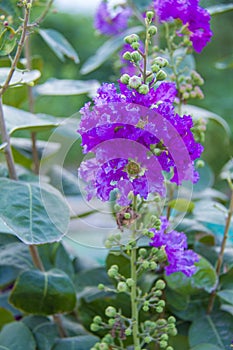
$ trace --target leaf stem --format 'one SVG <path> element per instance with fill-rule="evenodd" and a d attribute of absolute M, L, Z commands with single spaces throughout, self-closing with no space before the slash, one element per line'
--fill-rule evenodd
<path fill-rule="evenodd" d="M 137 287 L 137 247 L 132 247 L 131 252 L 131 277 L 134 282 L 132 287 L 131 288 L 131 311 L 132 325 L 133 341 L 134 349 L 137 350 L 141 350 L 139 335 L 139 321 L 138 308 Z M 137 229 L 137 223 L 135 220 L 135 222 L 132 234 L 132 239 L 135 240 L 135 236 Z M 137 199 L 136 195 L 134 198 L 133 206 L 133 210 L 136 211 Z"/>
<path fill-rule="evenodd" d="M 49 1 L 48 1 L 47 5 L 44 11 L 41 15 L 35 22 L 38 26 L 42 21 L 43 23 L 43 21 L 47 15 L 54 1 L 55 0 L 51 0 Z"/>
<path fill-rule="evenodd" d="M 219 278 L 220 274 L 223 261 L 224 253 L 228 236 L 230 226 L 232 217 L 233 215 L 233 188 L 231 191 L 231 197 L 230 202 L 227 219 L 226 220 L 226 224 L 225 226 L 223 238 L 220 251 L 217 262 L 216 267 L 216 273 Z M 210 314 L 212 311 L 214 306 L 214 302 L 216 297 L 218 285 L 211 294 L 207 310 L 207 314 Z"/>

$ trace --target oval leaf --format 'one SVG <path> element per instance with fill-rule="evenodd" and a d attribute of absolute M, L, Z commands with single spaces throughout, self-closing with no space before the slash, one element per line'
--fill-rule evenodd
<path fill-rule="evenodd" d="M 57 343 L 52 349 L 53 350 L 71 350 L 69 349 L 76 350 L 84 350 L 91 349 L 91 347 L 95 345 L 95 343 L 100 339 L 96 337 L 91 335 L 82 335 L 84 336 L 72 337 L 73 338 L 60 339 Z"/>
<path fill-rule="evenodd" d="M 13 50 L 16 44 L 16 38 L 14 30 L 10 27 L 7 27 L 2 33 L 0 37 L 0 56 L 5 56 L 10 54 Z"/>
<path fill-rule="evenodd" d="M 11 80 L 9 86 L 14 85 L 27 84 L 36 80 L 40 78 L 41 74 L 39 70 L 33 70 L 31 71 L 16 71 L 14 72 Z M 5 68 L 0 68 L 0 85 L 4 85 L 10 70 L 10 68 L 4 67 Z"/>
<path fill-rule="evenodd" d="M 76 296 L 74 286 L 70 279 L 63 271 L 57 269 L 53 269 L 46 272 L 37 270 L 25 271 L 19 276 L 10 295 L 9 300 L 15 307 L 25 312 L 41 315 L 48 315 L 65 312 L 70 312 L 74 309 L 76 302 Z"/>
<path fill-rule="evenodd" d="M 196 346 L 191 348 L 190 350 L 219 350 L 223 349 L 219 347 L 209 343 L 203 343 L 201 344 L 200 344 Z"/>
<path fill-rule="evenodd" d="M 124 37 L 133 33 L 138 33 L 144 30 L 145 29 L 141 26 L 137 26 L 129 29 L 123 32 L 123 33 L 113 37 L 105 42 L 96 52 L 95 55 L 90 57 L 83 65 L 80 71 L 84 75 L 89 73 L 96 69 L 101 65 L 116 51 L 123 45 L 123 41 Z"/>
<path fill-rule="evenodd" d="M 225 290 L 219 291 L 217 294 L 222 300 L 228 303 L 233 305 L 233 291 L 232 289 L 228 290 L 227 289 Z"/>
<path fill-rule="evenodd" d="M 76 64 L 79 63 L 79 58 L 75 50 L 63 35 L 57 31 L 53 29 L 40 29 L 38 32 L 50 48 L 60 60 L 64 62 L 66 56 L 74 61 Z"/>
<path fill-rule="evenodd" d="M 206 315 L 200 318 L 193 322 L 189 330 L 189 338 L 190 346 L 193 347 L 198 345 L 204 343 L 212 344 L 219 347 L 222 350 L 228 349 L 232 341 L 233 327 L 233 318 L 230 314 L 223 312 L 219 311 L 214 313 L 210 315 Z"/>
<path fill-rule="evenodd" d="M 10 106 L 4 105 L 3 107 L 3 111 L 6 123 L 6 126 L 9 133 L 11 135 L 15 132 L 19 130 L 23 130 L 36 131 L 34 132 L 41 131 L 49 130 L 51 129 L 58 126 L 59 124 L 55 118 L 47 115 L 41 115 L 39 116 Z"/>
<path fill-rule="evenodd" d="M 228 12 L 233 10 L 233 3 L 229 3 L 231 4 L 224 4 L 214 5 L 210 7 L 207 8 L 207 9 L 211 16 L 223 13 Z"/>
<path fill-rule="evenodd" d="M 1 178 L 0 181 L 0 191 L 1 195 L 0 208 L 0 217 L 3 221 L 14 233 L 18 238 L 26 244 L 40 244 L 58 241 L 65 235 L 69 225 L 69 209 L 65 201 L 59 192 L 50 186 L 46 185 L 46 188 L 42 188 L 35 183 L 28 183 Z"/>
<path fill-rule="evenodd" d="M 19 322 L 14 322 L 4 326 L 0 334 L 0 342 L 2 349 L 7 350 L 15 350 L 20 349 L 35 350 L 36 348 L 36 344 L 32 334 L 28 328 L 28 327 L 23 324 L 25 323 Z"/>
<path fill-rule="evenodd" d="M 0 308 L 0 331 L 4 325 L 10 323 L 14 321 L 14 317 L 12 313 L 8 310 L 1 307 Z"/>

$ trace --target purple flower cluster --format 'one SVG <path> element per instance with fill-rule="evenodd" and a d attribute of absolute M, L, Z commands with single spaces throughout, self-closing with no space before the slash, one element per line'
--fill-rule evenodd
<path fill-rule="evenodd" d="M 180 272 L 184 273 L 188 277 L 192 276 L 196 270 L 195 262 L 199 261 L 198 255 L 193 251 L 187 249 L 187 238 L 185 234 L 181 232 L 174 231 L 166 232 L 169 224 L 165 217 L 161 217 L 161 227 L 159 231 L 153 228 L 149 230 L 155 234 L 151 241 L 150 245 L 156 247 L 164 247 L 167 256 L 168 264 L 165 268 L 166 274 L 169 275 L 175 272 Z"/>
<path fill-rule="evenodd" d="M 169 21 L 175 19 L 180 19 L 184 25 L 187 24 L 188 29 L 190 32 L 190 39 L 193 45 L 193 47 L 199 54 L 202 50 L 210 40 L 212 36 L 212 32 L 210 28 L 210 16 L 207 10 L 199 6 L 199 0 L 155 0 L 155 10 L 161 22 L 162 21 Z"/>
<path fill-rule="evenodd" d="M 121 6 L 121 5 L 117 6 L 114 10 L 114 8 L 111 9 L 107 1 L 102 1 L 99 6 L 96 13 L 94 21 L 94 25 L 97 30 L 101 33 L 108 36 L 115 35 L 120 33 L 125 29 L 127 28 L 128 22 L 129 19 L 132 14 L 132 12 L 130 8 Z"/>
<path fill-rule="evenodd" d="M 176 96 L 176 89 L 174 83 L 167 83 L 163 82 L 157 89 L 150 88 L 148 94 L 144 95 L 120 83 L 118 92 L 114 84 L 105 84 L 98 90 L 98 94 L 94 101 L 94 107 L 88 102 L 81 110 L 82 116 L 79 131 L 82 136 L 82 145 L 85 153 L 92 153 L 96 157 L 83 161 L 79 170 L 80 177 L 88 183 L 86 189 L 89 201 L 94 195 L 104 201 L 109 201 L 112 190 L 118 190 L 118 202 L 122 205 L 128 205 L 131 201 L 129 194 L 139 195 L 147 200 L 148 193 L 158 193 L 163 196 L 165 192 L 163 172 L 171 173 L 171 181 L 179 185 L 186 180 L 194 182 L 198 179 L 198 175 L 195 171 L 193 161 L 200 156 L 203 149 L 201 145 L 195 142 L 191 129 L 193 125 L 191 117 L 187 116 L 180 117 L 174 110 L 173 103 Z"/>

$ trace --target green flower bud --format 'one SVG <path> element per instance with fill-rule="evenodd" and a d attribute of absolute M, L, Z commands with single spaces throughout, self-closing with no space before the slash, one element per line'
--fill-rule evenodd
<path fill-rule="evenodd" d="M 186 100 L 190 98 L 190 94 L 188 92 L 184 92 L 182 96 L 183 99 Z"/>
<path fill-rule="evenodd" d="M 96 323 L 92 323 L 90 326 L 90 328 L 92 332 L 96 332 L 100 330 L 101 327 L 97 324 Z"/>
<path fill-rule="evenodd" d="M 152 337 L 148 336 L 147 335 L 144 339 L 144 341 L 147 345 L 148 344 L 154 339 Z"/>
<path fill-rule="evenodd" d="M 117 313 L 116 309 L 114 308 L 116 307 L 108 306 L 105 310 L 105 315 L 109 317 L 115 317 Z"/>
<path fill-rule="evenodd" d="M 148 83 L 152 82 L 153 78 L 154 80 L 154 76 L 153 72 L 149 71 L 148 70 L 147 75 L 146 82 Z"/>
<path fill-rule="evenodd" d="M 138 50 L 140 46 L 141 45 L 137 42 L 133 42 L 131 45 L 131 46 L 134 50 Z"/>
<path fill-rule="evenodd" d="M 109 348 L 107 344 L 105 343 L 101 343 L 99 346 L 99 350 L 108 350 Z"/>
<path fill-rule="evenodd" d="M 113 342 L 113 338 L 110 334 L 106 334 L 103 338 L 102 341 L 103 341 L 108 344 L 112 344 Z"/>
<path fill-rule="evenodd" d="M 151 69 L 153 73 L 157 73 L 160 69 L 160 66 L 157 64 L 153 64 L 151 67 Z"/>
<path fill-rule="evenodd" d="M 153 64 L 157 64 L 158 65 L 162 68 L 162 67 L 166 67 L 168 64 L 168 62 L 165 58 L 161 57 L 157 57 L 153 60 Z"/>
<path fill-rule="evenodd" d="M 139 93 L 145 95 L 149 92 L 149 88 L 148 85 L 144 84 L 143 84 L 139 87 L 138 91 Z"/>
<path fill-rule="evenodd" d="M 146 18 L 150 21 L 152 21 L 154 16 L 154 12 L 152 11 L 147 11 L 146 14 Z"/>
<path fill-rule="evenodd" d="M 162 280 L 158 280 L 157 282 L 156 280 L 155 288 L 159 290 L 163 290 L 166 286 L 165 282 Z"/>
<path fill-rule="evenodd" d="M 127 85 L 129 81 L 130 77 L 128 74 L 123 74 L 120 79 L 121 83 L 122 83 Z"/>
<path fill-rule="evenodd" d="M 100 324 L 102 322 L 102 318 L 99 316 L 95 316 L 93 320 L 93 323 Z"/>
<path fill-rule="evenodd" d="M 173 316 L 171 316 L 168 318 L 168 322 L 169 324 L 173 323 L 173 325 L 176 321 L 176 318 Z"/>
<path fill-rule="evenodd" d="M 150 264 L 150 268 L 151 270 L 155 270 L 156 269 L 158 265 L 154 262 L 151 262 Z"/>
<path fill-rule="evenodd" d="M 134 42 L 138 42 L 139 38 L 140 37 L 136 34 L 132 34 L 130 35 L 125 37 L 124 40 L 126 43 L 131 44 Z"/>
<path fill-rule="evenodd" d="M 205 166 L 205 162 L 202 160 L 198 160 L 196 163 L 196 167 L 199 168 L 203 168 Z"/>
<path fill-rule="evenodd" d="M 127 60 L 131 60 L 131 53 L 128 51 L 127 51 L 123 54 L 122 58 L 123 56 L 123 59 Z"/>
<path fill-rule="evenodd" d="M 125 213 L 124 216 L 125 219 L 128 220 L 131 218 L 131 214 L 129 213 Z"/>
<path fill-rule="evenodd" d="M 154 293 L 154 295 L 158 297 L 162 296 L 162 291 L 160 290 L 156 290 Z"/>
<path fill-rule="evenodd" d="M 164 349 L 165 348 L 166 348 L 168 344 L 167 341 L 164 340 L 160 341 L 159 345 L 160 343 L 160 348 Z"/>
<path fill-rule="evenodd" d="M 125 328 L 125 334 L 126 336 L 130 336 L 132 333 L 132 332 L 131 328 L 127 328 L 126 330 Z"/>
<path fill-rule="evenodd" d="M 128 278 L 126 281 L 127 285 L 130 287 L 132 287 L 135 283 L 135 282 L 132 278 Z"/>
<path fill-rule="evenodd" d="M 136 89 L 140 87 L 138 86 L 141 86 L 142 83 L 141 78 L 135 75 L 131 77 L 130 76 L 129 83 L 129 87 Z"/>
<path fill-rule="evenodd" d="M 108 321 L 108 323 L 112 328 L 116 322 L 116 319 L 112 318 L 111 317 Z"/>
<path fill-rule="evenodd" d="M 147 255 L 147 250 L 144 248 L 140 248 L 139 251 L 139 256 L 144 257 L 148 256 Z"/>
<path fill-rule="evenodd" d="M 175 349 L 171 346 L 168 346 L 166 350 L 173 350 Z"/>
<path fill-rule="evenodd" d="M 144 309 L 142 310 L 146 312 L 149 311 L 149 306 L 144 305 L 142 309 Z"/>
<path fill-rule="evenodd" d="M 128 289 L 127 284 L 124 282 L 119 282 L 117 286 L 117 290 L 120 292 L 126 292 Z"/>
<path fill-rule="evenodd" d="M 155 308 L 156 312 L 158 313 L 162 313 L 163 312 L 163 308 L 158 306 L 158 307 Z"/>
<path fill-rule="evenodd" d="M 158 319 L 156 323 L 157 323 L 157 326 L 162 327 L 164 327 L 167 323 L 165 319 Z"/>
<path fill-rule="evenodd" d="M 167 334 L 162 334 L 161 336 L 161 340 L 163 340 L 167 341 L 169 338 Z"/>
<path fill-rule="evenodd" d="M 108 238 L 105 242 L 105 247 L 108 249 L 112 248 L 112 243 Z"/>
<path fill-rule="evenodd" d="M 157 252 L 157 257 L 160 263 L 161 262 L 165 261 L 167 260 L 167 256 L 165 251 L 163 247 Z"/>
<path fill-rule="evenodd" d="M 135 62 L 136 62 L 140 61 L 142 57 L 141 56 L 138 51 L 133 51 L 131 54 L 131 59 Z"/>
<path fill-rule="evenodd" d="M 163 307 L 165 307 L 165 301 L 164 300 L 160 300 L 158 303 L 158 306 Z"/>
<path fill-rule="evenodd" d="M 169 329 L 168 332 L 168 334 L 172 336 L 176 336 L 177 334 L 177 329 L 175 328 L 171 329 Z"/>
<path fill-rule="evenodd" d="M 156 80 L 158 81 L 162 81 L 166 79 L 167 75 L 165 71 L 161 70 L 156 74 Z"/>
<path fill-rule="evenodd" d="M 151 36 L 153 36 L 157 34 L 157 27 L 155 26 L 150 26 L 148 29 L 148 34 Z"/>
<path fill-rule="evenodd" d="M 117 277 L 118 273 L 118 266 L 116 265 L 112 265 L 114 266 L 111 266 L 107 273 L 108 273 L 108 276 L 112 278 L 113 278 Z"/>
<path fill-rule="evenodd" d="M 147 261 L 143 261 L 142 266 L 144 269 L 148 269 L 150 265 L 151 264 Z"/>
<path fill-rule="evenodd" d="M 105 288 L 104 284 L 99 284 L 98 287 L 99 290 L 104 290 Z"/>

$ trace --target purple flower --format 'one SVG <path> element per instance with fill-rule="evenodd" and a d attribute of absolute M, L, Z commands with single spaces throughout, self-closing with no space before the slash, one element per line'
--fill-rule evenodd
<path fill-rule="evenodd" d="M 202 50 L 210 40 L 212 36 L 212 32 L 210 29 L 210 16 L 207 10 L 203 8 L 198 5 L 199 0 L 155 0 L 155 9 L 160 21 L 169 21 L 175 19 L 180 19 L 183 23 L 188 25 L 188 29 L 190 32 L 190 40 L 192 41 L 193 47 L 199 54 Z"/>
<path fill-rule="evenodd" d="M 169 224 L 165 217 L 160 217 L 162 223 L 161 230 L 157 230 L 153 228 L 149 230 L 155 234 L 151 241 L 150 245 L 158 248 L 160 247 L 164 247 L 167 256 L 168 264 L 165 268 L 166 274 L 169 275 L 175 272 L 180 272 L 184 273 L 188 277 L 192 276 L 196 270 L 196 266 L 193 264 L 199 260 L 198 255 L 194 251 L 187 249 L 187 238 L 185 234 L 181 232 L 174 231 L 166 232 Z"/>
<path fill-rule="evenodd" d="M 161 83 L 157 89 L 151 88 L 148 94 L 144 95 L 133 89 L 129 89 L 126 85 L 119 84 L 120 91 L 118 92 L 114 84 L 105 84 L 98 90 L 98 94 L 94 101 L 93 108 L 89 103 L 84 106 L 81 111 L 82 116 L 79 131 L 82 137 L 82 144 L 84 153 L 93 153 L 95 158 L 83 161 L 79 171 L 80 177 L 88 183 L 87 190 L 88 200 L 95 196 L 105 201 L 110 200 L 110 195 L 113 190 L 118 190 L 118 202 L 125 205 L 131 203 L 130 194 L 137 195 L 147 199 L 149 193 L 157 193 L 163 196 L 165 192 L 163 172 L 169 172 L 172 176 L 171 181 L 179 185 L 184 181 L 197 181 L 197 174 L 194 168 L 193 161 L 200 156 L 203 149 L 201 145 L 195 142 L 191 129 L 193 125 L 191 117 L 175 114 L 173 104 L 176 94 L 176 89 L 174 83 Z"/>
<path fill-rule="evenodd" d="M 108 36 L 115 35 L 120 33 L 125 29 L 127 28 L 128 21 L 132 13 L 131 9 L 127 7 L 124 7 L 120 5 L 115 8 L 110 9 L 107 1 L 102 1 L 99 6 L 96 13 L 94 21 L 94 25 L 97 30 L 101 33 Z"/>

